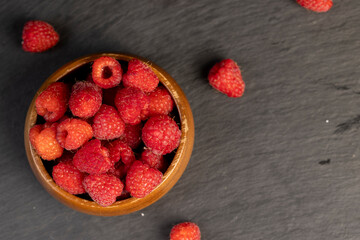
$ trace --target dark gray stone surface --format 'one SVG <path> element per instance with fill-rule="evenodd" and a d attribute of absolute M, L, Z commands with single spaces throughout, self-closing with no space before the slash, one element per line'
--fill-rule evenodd
<path fill-rule="evenodd" d="M 360 239 L 360 151 L 359 146 L 360 108 L 360 28 L 360 4 L 358 0 L 336 0 L 333 9 L 324 15 L 303 10 L 293 0 L 186 1 L 2 1 L 0 8 L 0 61 L 0 239 L 166 239 L 172 225 L 188 219 L 199 224 L 204 239 L 274 239 L 278 240 L 297 239 Z M 147 57 L 168 71 L 184 90 L 191 104 L 196 124 L 196 139 L 191 160 L 185 173 L 173 189 L 159 201 L 142 211 L 125 216 L 106 218 L 86 215 L 65 207 L 50 196 L 34 178 L 27 161 L 23 144 L 23 126 L 27 108 L 36 90 L 49 75 L 68 61 L 86 54 L 105 51 L 126 52 Z M 224 58 L 234 58 L 241 67 L 246 85 L 245 96 L 240 99 L 230 99 L 212 89 L 207 83 L 206 75 L 212 63 Z M 22 51 L 20 43 L 23 23 L 31 19 L 46 20 L 55 26 L 61 37 L 59 45 L 50 51 L 40 54 L 32 54 Z"/>

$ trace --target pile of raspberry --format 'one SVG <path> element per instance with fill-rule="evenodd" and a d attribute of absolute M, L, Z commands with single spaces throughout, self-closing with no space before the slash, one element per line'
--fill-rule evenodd
<path fill-rule="evenodd" d="M 90 198 L 101 206 L 106 207 L 119 200 L 131 197 L 142 198 L 146 196 L 151 192 L 162 182 L 163 174 L 169 166 L 172 157 L 180 142 L 181 132 L 178 124 L 175 120 L 176 114 L 172 97 L 164 86 L 159 85 L 159 78 L 146 63 L 134 58 L 125 65 L 113 58 L 104 56 L 94 61 L 85 81 L 74 79 L 70 84 L 65 81 L 60 81 L 53 83 L 37 96 L 35 103 L 36 111 L 38 115 L 37 124 L 30 129 L 29 136 L 31 144 L 43 161 L 45 165 L 51 162 L 50 172 L 56 184 L 68 193 Z M 125 74 L 122 68 L 127 69 Z"/>

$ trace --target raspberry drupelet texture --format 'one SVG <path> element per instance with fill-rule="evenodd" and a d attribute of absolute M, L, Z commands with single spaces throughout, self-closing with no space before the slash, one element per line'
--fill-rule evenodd
<path fill-rule="evenodd" d="M 84 178 L 87 175 L 81 172 L 74 166 L 72 161 L 62 161 L 53 167 L 53 170 L 52 175 L 55 182 L 59 186 L 66 191 L 71 194 L 81 194 L 85 193 L 85 190 L 82 183 Z"/>
<path fill-rule="evenodd" d="M 127 88 L 121 89 L 117 92 L 115 99 L 115 104 L 119 112 L 120 116 L 126 124 L 135 125 L 139 124 L 141 121 L 141 112 L 148 108 L 149 102 L 148 96 L 143 93 L 140 89 L 129 87 L 131 88 Z"/>
<path fill-rule="evenodd" d="M 120 179 L 124 179 L 126 175 L 128 170 L 130 167 L 130 165 L 126 165 L 120 161 L 118 161 L 109 169 L 107 173 L 111 174 L 115 176 Z"/>
<path fill-rule="evenodd" d="M 56 138 L 60 145 L 62 147 L 68 150 L 73 150 L 77 149 L 82 146 L 82 145 L 93 137 L 93 131 L 91 125 L 85 121 L 78 119 L 72 118 L 68 118 L 61 122 L 60 123 L 57 127 L 57 131 Z"/>
<path fill-rule="evenodd" d="M 131 196 L 138 198 L 142 198 L 146 196 L 151 192 L 161 183 L 163 174 L 159 170 L 152 168 L 148 165 L 143 163 L 140 161 L 135 161 L 131 166 L 127 173 L 126 178 L 126 182 L 125 186 L 127 191 L 130 192 Z"/>
<path fill-rule="evenodd" d="M 333 5 L 333 1 L 331 0 L 297 0 L 297 3 L 309 10 L 316 12 L 326 12 L 330 10 Z"/>
<path fill-rule="evenodd" d="M 42 21 L 37 20 L 33 21 L 28 21 L 24 26 L 22 34 L 22 47 L 24 51 L 37 53 L 38 52 L 42 52 L 47 50 L 53 47 L 58 43 L 59 39 L 59 35 L 49 23 Z"/>
<path fill-rule="evenodd" d="M 166 170 L 168 166 L 168 165 L 163 155 L 157 155 L 152 152 L 148 149 L 145 149 L 141 154 L 141 160 L 145 163 L 146 163 L 151 167 L 155 168 L 164 173 Z"/>
<path fill-rule="evenodd" d="M 238 66 L 234 61 L 230 59 L 226 59 L 214 65 L 211 69 L 209 73 L 208 78 L 209 82 L 212 87 L 225 94 L 229 97 L 234 97 L 232 98 L 240 97 L 243 95 L 245 88 L 245 84 L 242 78 L 240 70 Z"/>
<path fill-rule="evenodd" d="M 93 123 L 92 126 L 94 134 L 94 135 L 97 139 L 104 140 L 111 140 L 117 138 L 119 138 L 123 133 L 125 129 L 125 125 L 123 121 L 120 117 L 117 111 L 114 107 L 103 104 L 100 109 L 96 114 L 93 119 Z"/>
<path fill-rule="evenodd" d="M 135 161 L 135 157 L 133 152 L 131 148 L 125 143 L 120 140 L 114 140 L 116 141 L 108 142 L 106 145 L 106 146 L 109 150 L 110 159 L 112 163 L 116 163 L 117 162 L 121 159 L 121 160 L 124 164 L 129 165 L 134 161 Z"/>
<path fill-rule="evenodd" d="M 147 118 L 148 117 L 159 115 L 167 115 L 172 111 L 174 106 L 174 102 L 170 94 L 167 90 L 167 89 L 162 86 L 158 86 L 154 91 L 149 94 L 149 106 L 146 112 L 146 113 L 143 114 L 142 118 L 143 120 Z"/>
<path fill-rule="evenodd" d="M 41 116 L 43 116 L 46 121 L 50 122 L 54 122 L 58 120 L 66 113 L 69 96 L 69 90 L 66 84 L 60 82 L 56 82 L 51 84 L 36 98 L 35 105 L 37 113 Z"/>
<path fill-rule="evenodd" d="M 170 233 L 170 240 L 200 240 L 201 238 L 201 233 L 199 228 L 195 223 L 189 222 L 184 222 L 179 224 L 178 224 L 173 227 Z"/>
<path fill-rule="evenodd" d="M 154 153 L 158 155 L 162 155 L 170 153 L 178 147 L 180 142 L 181 132 L 178 126 L 174 120 L 168 116 L 164 115 L 159 115 L 149 119 L 145 124 L 142 131 L 142 138 L 147 148 L 148 148 Z"/>
<path fill-rule="evenodd" d="M 58 124 L 56 123 L 52 123 L 51 125 L 47 124 L 48 127 L 44 128 L 44 125 L 36 125 L 30 129 L 29 136 L 30 141 L 32 145 L 41 158 L 45 160 L 54 160 L 57 158 L 61 157 L 63 153 L 63 149 L 57 141 L 56 138 L 56 128 Z"/>
<path fill-rule="evenodd" d="M 120 141 L 121 140 L 128 145 L 133 149 L 135 149 L 140 145 L 141 141 L 141 131 L 143 126 L 140 122 L 140 124 L 134 125 L 127 124 L 125 127 L 125 128 L 123 135 L 120 137 Z"/>
<path fill-rule="evenodd" d="M 102 89 L 95 84 L 90 82 L 84 82 L 77 82 L 73 85 L 71 95 L 69 101 L 69 107 L 73 115 L 82 118 L 89 118 L 94 116 L 101 106 L 102 102 Z"/>
<path fill-rule="evenodd" d="M 83 184 L 86 191 L 95 202 L 104 207 L 110 206 L 112 204 L 116 201 L 116 197 L 120 196 L 123 190 L 124 186 L 122 182 L 116 177 L 110 174 L 95 174 L 85 177 Z"/>
<path fill-rule="evenodd" d="M 41 131 L 44 129 L 44 125 L 42 124 L 37 124 L 39 125 L 35 125 L 30 129 L 29 134 L 29 139 L 32 146 L 36 149 L 35 144 L 36 144 L 36 140 Z"/>
<path fill-rule="evenodd" d="M 95 139 L 88 142 L 81 148 L 75 153 L 73 160 L 74 166 L 76 166 L 81 172 L 85 172 L 91 174 L 95 174 L 106 173 L 110 169 L 113 164 L 110 160 L 109 156 L 109 152 L 107 148 L 103 147 L 100 140 Z"/>
<path fill-rule="evenodd" d="M 99 58 L 94 61 L 92 68 L 92 78 L 95 83 L 96 84 L 102 88 L 106 89 L 115 87 L 115 86 L 119 85 L 122 79 L 122 69 L 120 63 L 115 59 L 111 57 L 107 57 L 105 56 Z"/>
<path fill-rule="evenodd" d="M 157 76 L 148 65 L 141 61 L 137 59 L 133 59 L 129 61 L 128 65 L 128 69 L 126 73 L 123 78 L 123 83 L 125 87 L 133 87 L 138 88 L 144 92 L 152 92 L 157 87 L 159 83 L 159 79 Z"/>

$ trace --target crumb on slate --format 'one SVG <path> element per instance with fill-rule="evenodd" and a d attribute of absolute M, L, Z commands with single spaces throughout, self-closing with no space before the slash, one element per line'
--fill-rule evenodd
<path fill-rule="evenodd" d="M 317 162 L 321 165 L 330 164 L 331 160 L 332 159 L 326 159 L 328 160 L 324 160 Z"/>

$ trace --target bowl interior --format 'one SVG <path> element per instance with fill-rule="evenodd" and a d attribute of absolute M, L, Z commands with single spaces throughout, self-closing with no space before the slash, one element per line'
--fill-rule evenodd
<path fill-rule="evenodd" d="M 193 118 L 190 106 L 182 90 L 170 75 L 158 66 L 150 61 L 141 57 L 128 54 L 112 53 L 102 53 L 89 55 L 75 60 L 65 65 L 59 69 L 48 78 L 39 89 L 30 104 L 26 118 L 24 134 L 25 146 L 29 163 L 34 173 L 38 180 L 51 195 L 64 204 L 76 210 L 89 214 L 104 216 L 123 215 L 139 210 L 151 204 L 161 198 L 167 192 L 171 189 L 181 176 L 185 169 L 191 156 L 194 140 L 194 125 Z M 72 83 L 74 79 L 81 80 L 86 79 L 88 73 L 92 71 L 90 63 L 102 56 L 108 56 L 113 57 L 120 61 L 122 67 L 126 66 L 125 62 L 127 62 L 133 58 L 137 58 L 147 63 L 158 76 L 162 85 L 166 87 L 174 99 L 177 111 L 172 112 L 176 121 L 180 123 L 182 134 L 179 147 L 173 154 L 168 156 L 173 158 L 170 165 L 164 174 L 162 183 L 158 186 L 148 195 L 145 198 L 139 199 L 133 197 L 119 201 L 108 207 L 102 207 L 89 199 L 79 197 L 68 193 L 55 184 L 50 174 L 53 164 L 42 161 L 30 144 L 28 135 L 30 128 L 41 121 L 37 116 L 35 108 L 35 100 L 38 95 L 52 83 L 58 81 L 62 81 L 66 83 Z"/>

